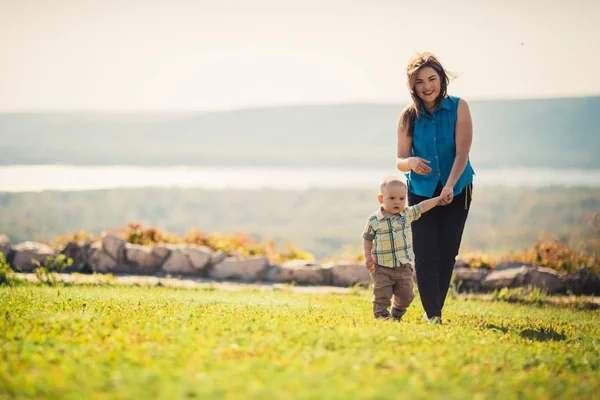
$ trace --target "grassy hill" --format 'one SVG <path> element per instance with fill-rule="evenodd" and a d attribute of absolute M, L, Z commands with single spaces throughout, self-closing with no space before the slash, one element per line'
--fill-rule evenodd
<path fill-rule="evenodd" d="M 403 105 L 375 104 L 346 104 L 342 105 L 315 105 L 248 109 L 210 113 L 150 114 L 68 114 L 0 114 L 0 165 L 57 163 L 80 165 L 240 165 L 295 166 L 358 166 L 383 167 L 391 165 L 395 156 L 396 126 Z M 475 127 L 472 157 L 475 167 L 523 166 L 589 168 L 600 168 L 597 150 L 600 146 L 600 97 L 582 98 L 486 101 L 470 101 Z"/>

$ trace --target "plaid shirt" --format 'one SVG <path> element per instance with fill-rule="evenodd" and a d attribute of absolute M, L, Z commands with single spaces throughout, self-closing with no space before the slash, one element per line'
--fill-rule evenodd
<path fill-rule="evenodd" d="M 369 240 L 374 241 L 373 252 L 375 263 L 382 266 L 396 268 L 408 263 L 413 264 L 415 256 L 413 251 L 411 223 L 420 218 L 421 214 L 419 206 L 415 205 L 416 206 L 406 207 L 402 213 L 388 217 L 384 216 L 381 208 L 377 211 L 370 215 L 363 233 L 362 238 Z"/>

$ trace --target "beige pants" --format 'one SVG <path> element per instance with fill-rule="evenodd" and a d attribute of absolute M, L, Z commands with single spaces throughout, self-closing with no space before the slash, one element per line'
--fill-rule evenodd
<path fill-rule="evenodd" d="M 373 284 L 373 312 L 376 317 L 384 317 L 389 315 L 388 309 L 393 296 L 393 307 L 400 310 L 406 310 L 414 299 L 413 284 L 413 268 L 410 264 L 406 264 L 398 268 L 392 268 L 376 265 L 374 271 L 370 273 Z"/>

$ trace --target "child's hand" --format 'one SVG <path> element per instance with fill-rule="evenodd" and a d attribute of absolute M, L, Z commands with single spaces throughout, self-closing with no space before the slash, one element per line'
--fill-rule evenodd
<path fill-rule="evenodd" d="M 442 190 L 440 194 L 441 199 L 439 203 L 441 205 L 446 205 L 451 203 L 453 199 L 454 195 L 452 187 L 447 187 L 447 186 L 442 189 Z"/>
<path fill-rule="evenodd" d="M 370 254 L 369 256 L 365 258 L 365 265 L 367 269 L 371 272 L 373 272 L 375 269 L 375 263 L 373 258 Z"/>

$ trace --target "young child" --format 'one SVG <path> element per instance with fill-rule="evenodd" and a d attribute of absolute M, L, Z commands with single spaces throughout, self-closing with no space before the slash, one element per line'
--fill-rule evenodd
<path fill-rule="evenodd" d="M 437 205 L 440 197 L 431 198 L 411 207 L 406 207 L 407 187 L 404 181 L 397 177 L 387 177 L 380 184 L 380 191 L 377 199 L 381 205 L 379 209 L 369 216 L 363 235 L 363 247 L 366 266 L 370 273 L 373 284 L 373 312 L 376 319 L 389 319 L 390 315 L 388 311 L 392 297 L 394 301 L 391 311 L 391 318 L 399 322 L 414 298 L 413 285 L 414 257 L 412 246 L 411 223 L 420 218 L 421 214 L 426 212 Z"/>

